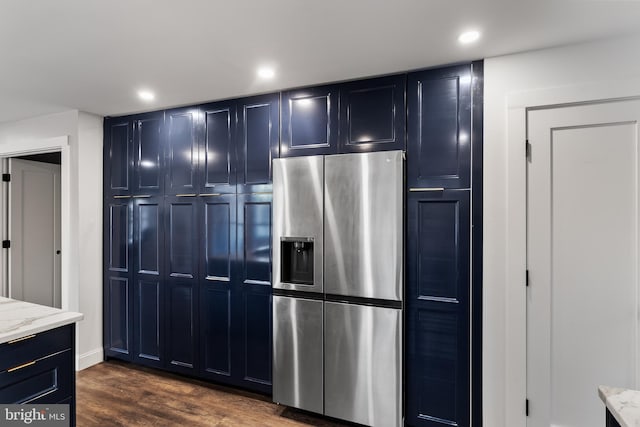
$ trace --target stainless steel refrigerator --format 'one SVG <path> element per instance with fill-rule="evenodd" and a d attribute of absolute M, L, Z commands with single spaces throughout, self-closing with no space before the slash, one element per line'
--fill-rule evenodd
<path fill-rule="evenodd" d="M 370 426 L 402 426 L 402 375 L 403 345 L 402 341 L 403 261 L 403 153 L 399 151 L 290 158 L 273 160 L 273 332 L 273 400 L 278 403 Z"/>

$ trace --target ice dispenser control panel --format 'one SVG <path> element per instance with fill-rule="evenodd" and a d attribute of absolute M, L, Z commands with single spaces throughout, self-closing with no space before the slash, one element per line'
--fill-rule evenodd
<path fill-rule="evenodd" d="M 313 238 L 303 238 L 281 237 L 281 280 L 283 283 L 307 285 L 313 285 L 314 271 L 314 242 Z"/>

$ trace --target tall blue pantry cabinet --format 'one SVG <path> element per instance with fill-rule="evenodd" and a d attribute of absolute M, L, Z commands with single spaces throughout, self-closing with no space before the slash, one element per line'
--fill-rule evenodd
<path fill-rule="evenodd" d="M 105 118 L 104 143 L 104 344 L 106 356 L 262 392 L 271 393 L 272 335 L 271 306 L 272 159 L 283 157 L 406 149 L 405 346 L 405 424 L 412 427 L 481 426 L 482 236 L 482 61 L 471 63 L 320 86 L 123 117 Z"/>

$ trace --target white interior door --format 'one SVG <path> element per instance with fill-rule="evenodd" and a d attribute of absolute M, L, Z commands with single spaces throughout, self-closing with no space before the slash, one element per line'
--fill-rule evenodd
<path fill-rule="evenodd" d="M 528 111 L 528 137 L 532 150 L 527 165 L 527 264 L 530 282 L 527 295 L 527 395 L 529 401 L 528 426 L 597 427 L 604 425 L 604 407 L 597 395 L 597 386 L 601 384 L 638 389 L 638 202 L 639 198 L 638 157 L 638 123 L 640 119 L 640 99 Z"/>
<path fill-rule="evenodd" d="M 11 177 L 9 195 L 9 233 L 11 244 L 9 255 L 9 290 L 12 298 L 59 308 L 61 304 L 60 222 L 60 165 L 16 159 L 10 159 L 9 166 Z"/>

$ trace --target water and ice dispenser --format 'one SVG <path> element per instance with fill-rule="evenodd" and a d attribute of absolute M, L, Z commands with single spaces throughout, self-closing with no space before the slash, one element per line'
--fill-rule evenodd
<path fill-rule="evenodd" d="M 314 285 L 314 238 L 295 238 L 281 237 L 281 281 L 285 283 L 304 285 Z"/>

